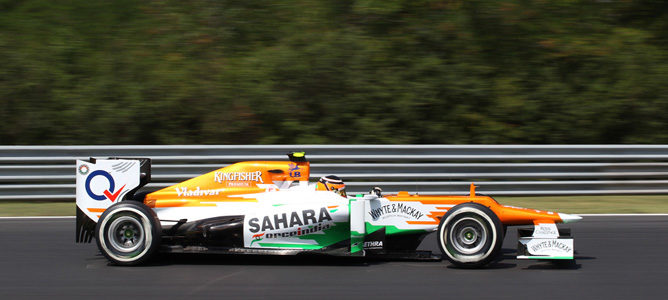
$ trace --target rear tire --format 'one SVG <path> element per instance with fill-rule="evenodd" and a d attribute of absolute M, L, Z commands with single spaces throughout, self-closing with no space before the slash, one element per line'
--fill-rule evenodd
<path fill-rule="evenodd" d="M 142 203 L 131 201 L 123 201 L 110 206 L 101 216 L 96 226 L 95 232 L 96 242 L 103 255 L 113 263 L 119 265 L 137 265 L 146 262 L 154 253 L 160 245 L 161 231 L 160 221 L 152 210 Z"/>
<path fill-rule="evenodd" d="M 497 216 L 488 208 L 479 204 L 470 202 L 455 206 L 447 212 L 441 220 L 438 229 L 438 239 L 440 250 L 451 263 L 459 267 L 472 268 L 482 267 L 490 262 L 494 259 L 499 256 L 503 240 L 503 227 Z"/>

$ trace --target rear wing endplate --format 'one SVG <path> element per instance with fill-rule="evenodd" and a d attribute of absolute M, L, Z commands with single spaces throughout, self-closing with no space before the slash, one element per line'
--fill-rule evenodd
<path fill-rule="evenodd" d="M 93 239 L 96 222 L 106 209 L 113 204 L 133 197 L 136 191 L 149 182 L 151 177 L 151 160 L 147 158 L 124 158 L 113 157 L 104 159 L 91 158 L 87 160 L 76 160 L 76 242 L 81 243 L 88 243 Z"/>

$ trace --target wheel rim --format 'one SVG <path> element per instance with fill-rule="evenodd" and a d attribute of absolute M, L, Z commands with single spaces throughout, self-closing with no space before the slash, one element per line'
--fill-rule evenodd
<path fill-rule="evenodd" d="M 117 251 L 125 253 L 130 253 L 142 247 L 144 240 L 144 236 L 145 236 L 143 227 L 140 221 L 130 216 L 120 216 L 109 225 L 108 235 L 108 239 L 112 248 Z"/>
<path fill-rule="evenodd" d="M 450 232 L 450 240 L 454 249 L 459 253 L 467 255 L 474 254 L 483 249 L 488 238 L 488 232 L 486 226 L 484 226 L 483 222 L 473 217 L 466 217 L 458 220 L 452 225 L 452 229 Z"/>

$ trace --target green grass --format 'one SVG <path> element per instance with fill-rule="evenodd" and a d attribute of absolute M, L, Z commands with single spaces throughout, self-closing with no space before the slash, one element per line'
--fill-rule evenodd
<path fill-rule="evenodd" d="M 76 211 L 74 202 L 0 202 L 0 217 L 9 216 L 74 216 Z"/>
<path fill-rule="evenodd" d="M 501 204 L 567 213 L 581 214 L 590 213 L 668 213 L 668 195 L 630 195 L 626 196 L 563 196 L 541 197 L 494 197 Z M 75 212 L 75 202 L 0 202 L 0 216 L 73 216 Z"/>
<path fill-rule="evenodd" d="M 630 195 L 626 196 L 563 196 L 541 197 L 493 197 L 501 204 L 567 213 L 581 214 L 590 213 L 668 213 L 668 195 Z"/>

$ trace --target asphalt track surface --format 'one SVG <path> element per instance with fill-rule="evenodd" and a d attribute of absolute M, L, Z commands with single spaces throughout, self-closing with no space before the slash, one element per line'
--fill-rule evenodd
<path fill-rule="evenodd" d="M 95 244 L 74 244 L 74 219 L 0 219 L 0 299 L 78 299 L 82 298 L 125 299 L 223 299 L 254 299 L 258 298 L 323 299 L 351 298 L 384 299 L 446 298 L 457 299 L 605 299 L 634 299 L 665 298 L 668 293 L 668 216 L 621 216 L 616 217 L 586 217 L 583 221 L 571 225 L 575 237 L 576 263 L 570 266 L 559 266 L 548 262 L 515 260 L 516 232 L 510 229 L 504 243 L 504 258 L 487 268 L 472 270 L 452 268 L 447 262 L 371 261 L 362 259 L 319 257 L 277 257 L 202 255 L 164 255 L 148 266 L 134 267 L 111 266 L 98 252 Z M 435 238 L 431 234 L 419 248 L 438 251 Z"/>

